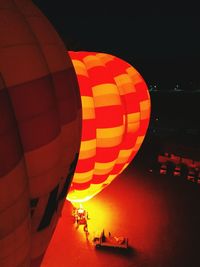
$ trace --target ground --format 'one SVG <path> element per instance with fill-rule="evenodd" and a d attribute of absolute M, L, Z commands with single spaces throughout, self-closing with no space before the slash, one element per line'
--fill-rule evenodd
<path fill-rule="evenodd" d="M 71 203 L 67 201 L 64 206 L 62 214 L 52 239 L 47 250 L 42 263 L 42 267 L 86 267 L 90 266 L 99 267 L 195 267 L 200 266 L 199 254 L 200 240 L 200 217 L 199 208 L 200 200 L 200 186 L 188 181 L 184 181 L 180 178 L 152 173 L 137 167 L 133 164 L 126 170 L 108 187 L 91 200 L 82 205 L 88 211 L 90 220 L 88 222 L 89 235 L 87 237 L 81 225 L 77 231 L 71 215 L 72 209 Z M 105 228 L 105 233 L 111 232 L 112 234 L 121 235 L 129 238 L 130 249 L 126 251 L 122 251 L 114 249 L 95 249 L 91 239 Z"/>

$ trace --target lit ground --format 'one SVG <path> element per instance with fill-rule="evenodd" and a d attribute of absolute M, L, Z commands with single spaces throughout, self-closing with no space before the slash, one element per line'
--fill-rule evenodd
<path fill-rule="evenodd" d="M 87 240 L 82 226 L 76 231 L 71 214 L 72 208 L 70 203 L 66 201 L 61 218 L 56 229 L 43 261 L 42 267 L 118 267 L 196 267 L 200 266 L 199 256 L 200 240 L 200 219 L 199 212 L 200 200 L 199 187 L 191 182 L 183 181 L 179 179 L 174 179 L 149 173 L 146 171 L 138 171 L 134 167 L 130 167 L 108 187 L 97 196 L 83 205 L 88 210 L 90 219 L 88 222 L 89 228 L 89 235 Z M 129 238 L 130 249 L 124 252 L 119 250 L 102 249 L 100 250 L 95 249 L 92 242 L 93 237 L 100 232 L 103 228 L 113 234 L 125 236 Z"/>

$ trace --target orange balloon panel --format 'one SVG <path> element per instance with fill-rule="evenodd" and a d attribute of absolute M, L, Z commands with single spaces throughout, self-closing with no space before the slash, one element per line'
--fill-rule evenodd
<path fill-rule="evenodd" d="M 99 192 L 113 181 L 117 175 L 123 171 L 134 157 L 139 149 L 144 139 L 149 122 L 150 116 L 150 98 L 146 84 L 140 74 L 130 65 L 126 62 L 114 56 L 102 53 L 88 52 L 69 52 L 71 58 L 77 75 L 80 89 L 82 105 L 83 120 L 82 125 L 82 135 L 80 152 L 78 161 L 70 191 L 67 197 L 71 202 L 82 202 L 88 200 Z"/>
<path fill-rule="evenodd" d="M 0 263 L 0 267 L 38 266 L 47 247 L 61 212 L 62 206 L 75 169 L 80 144 L 81 122 L 81 104 L 77 80 L 71 60 L 66 52 L 65 47 L 52 27 L 47 20 L 35 6 L 28 0 L 0 0 Z"/>

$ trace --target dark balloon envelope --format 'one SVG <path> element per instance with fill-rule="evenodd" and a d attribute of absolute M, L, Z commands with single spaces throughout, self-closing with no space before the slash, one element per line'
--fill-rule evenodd
<path fill-rule="evenodd" d="M 0 267 L 30 266 L 38 266 L 47 247 L 58 220 L 76 164 L 80 143 L 81 121 L 81 105 L 78 85 L 75 73 L 70 59 L 62 42 L 48 21 L 36 7 L 28 0 L 0 0 L 0 139 Z"/>
<path fill-rule="evenodd" d="M 138 151 L 144 139 L 148 125 L 150 116 L 150 97 L 146 83 L 136 69 L 126 62 L 114 56 L 103 53 L 87 52 L 69 52 L 77 74 L 81 95 L 83 116 L 82 133 L 82 138 L 78 162 L 73 179 L 70 190 L 67 197 L 71 202 L 82 202 L 88 200 L 107 186 L 127 167 Z"/>

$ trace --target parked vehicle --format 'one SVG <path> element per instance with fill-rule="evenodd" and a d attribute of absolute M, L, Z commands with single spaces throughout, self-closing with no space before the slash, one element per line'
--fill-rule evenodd
<path fill-rule="evenodd" d="M 166 163 L 163 163 L 160 168 L 160 174 L 166 174 L 167 172 L 167 167 Z"/>
<path fill-rule="evenodd" d="M 196 178 L 195 180 L 196 177 L 196 174 L 194 169 L 192 168 L 190 168 L 188 172 L 187 179 L 193 182 L 195 182 Z"/>
<path fill-rule="evenodd" d="M 109 233 L 109 235 L 107 236 L 105 236 L 104 229 L 99 237 L 95 237 L 93 240 L 94 243 L 96 248 L 105 247 L 121 248 L 126 249 L 128 248 L 128 238 L 127 238 L 120 236 L 114 236 Z"/>
<path fill-rule="evenodd" d="M 181 176 L 181 166 L 177 165 L 174 170 L 174 171 L 173 175 L 176 176 Z"/>

